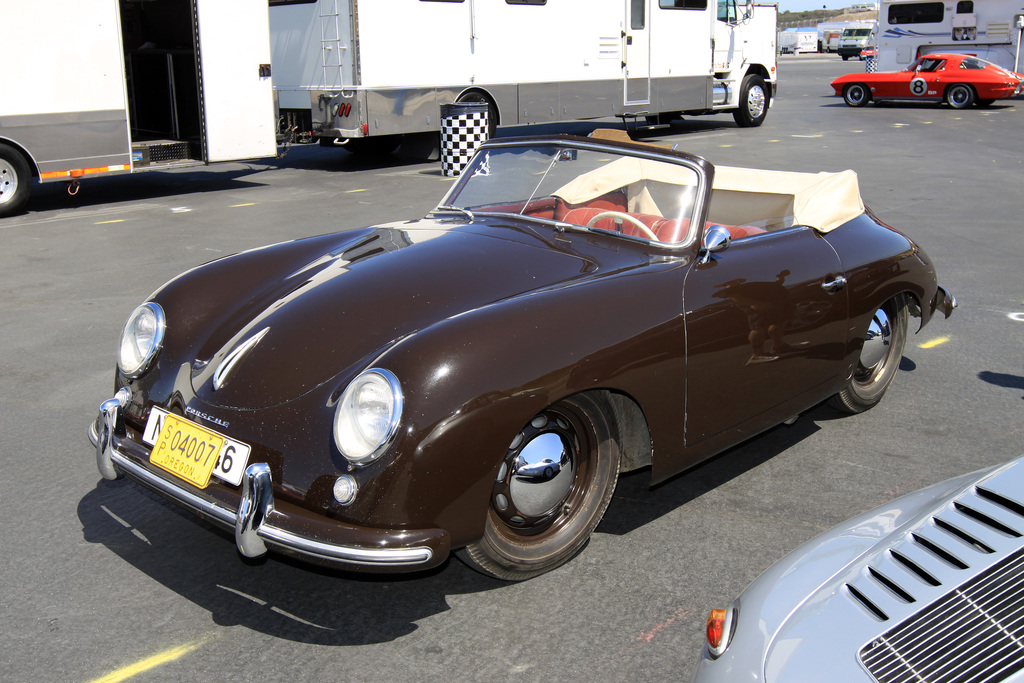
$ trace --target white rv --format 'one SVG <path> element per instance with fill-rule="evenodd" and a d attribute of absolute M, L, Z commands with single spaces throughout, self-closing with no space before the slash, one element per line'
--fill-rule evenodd
<path fill-rule="evenodd" d="M 680 114 L 733 113 L 740 125 L 755 126 L 762 123 L 776 86 L 775 38 L 778 6 L 745 4 L 738 0 L 468 0 L 269 0 L 274 81 L 281 116 L 292 140 L 318 138 L 327 144 L 348 144 L 351 150 L 393 147 L 403 135 L 438 131 L 441 104 L 471 101 L 486 103 L 491 125 L 517 125 L 617 116 L 664 120 Z"/>
<path fill-rule="evenodd" d="M 50 0 L 45 3 L 4 1 L 0 28 L 0 44 L 6 54 L 19 56 L 0 67 L 0 215 L 17 210 L 27 199 L 33 182 L 67 182 L 73 192 L 82 178 L 276 155 L 275 122 L 271 77 L 267 0 L 144 0 Z"/>
<path fill-rule="evenodd" d="M 1018 72 L 1021 68 L 1021 35 L 1024 28 L 1024 0 L 902 0 L 883 2 L 881 6 L 877 62 L 879 70 L 892 71 L 904 68 L 922 55 L 946 52 L 971 54 Z"/>

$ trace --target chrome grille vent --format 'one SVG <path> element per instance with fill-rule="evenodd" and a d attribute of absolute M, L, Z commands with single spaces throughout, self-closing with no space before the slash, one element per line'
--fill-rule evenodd
<path fill-rule="evenodd" d="M 879 683 L 926 682 L 931 683 L 1000 681 L 1024 669 L 1024 549 L 1015 552 L 862 648 L 859 654 L 863 664 Z"/>

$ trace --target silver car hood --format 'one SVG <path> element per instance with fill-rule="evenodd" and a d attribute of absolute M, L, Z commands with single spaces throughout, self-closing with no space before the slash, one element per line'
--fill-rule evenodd
<path fill-rule="evenodd" d="M 1020 640 L 1024 612 L 1024 458 L 1008 464 L 939 484 L 881 506 L 823 534 L 784 558 L 748 587 L 736 601 L 736 632 L 727 652 L 716 662 L 705 653 L 693 680 L 761 680 L 773 683 L 822 680 L 933 681 L 968 681 L 967 668 L 995 668 L 1024 661 L 1024 644 Z M 1020 674 L 1006 679 L 1013 669 L 990 680 L 1024 680 Z"/>

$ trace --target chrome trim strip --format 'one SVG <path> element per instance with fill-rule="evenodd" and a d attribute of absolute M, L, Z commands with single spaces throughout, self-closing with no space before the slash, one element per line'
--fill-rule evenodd
<path fill-rule="evenodd" d="M 223 387 L 226 383 L 228 376 L 235 366 L 265 335 L 269 331 L 270 327 L 265 327 L 228 354 L 218 367 L 213 376 L 213 386 L 214 390 L 218 390 Z"/>
<path fill-rule="evenodd" d="M 114 398 L 102 403 L 102 411 L 90 429 L 90 441 L 96 444 L 98 467 L 105 478 L 120 478 L 124 472 L 182 504 L 205 515 L 229 528 L 235 529 L 238 548 L 245 556 L 258 557 L 266 552 L 265 541 L 313 558 L 352 564 L 397 566 L 423 564 L 433 559 L 433 552 L 429 547 L 395 548 L 365 548 L 330 544 L 304 537 L 274 526 L 266 521 L 274 506 L 269 466 L 264 463 L 255 463 L 247 468 L 243 486 L 243 499 L 238 512 L 219 503 L 202 498 L 149 471 L 136 463 L 118 450 L 116 439 L 126 437 L 120 402 Z M 105 470 L 116 475 L 108 477 Z"/>

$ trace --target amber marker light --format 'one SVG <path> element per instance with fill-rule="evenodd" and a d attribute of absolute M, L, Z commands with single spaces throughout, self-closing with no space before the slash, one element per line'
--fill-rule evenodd
<path fill-rule="evenodd" d="M 733 614 L 732 610 L 715 609 L 711 611 L 707 621 L 706 631 L 708 646 L 712 658 L 717 658 L 727 649 L 731 632 L 732 620 Z"/>

